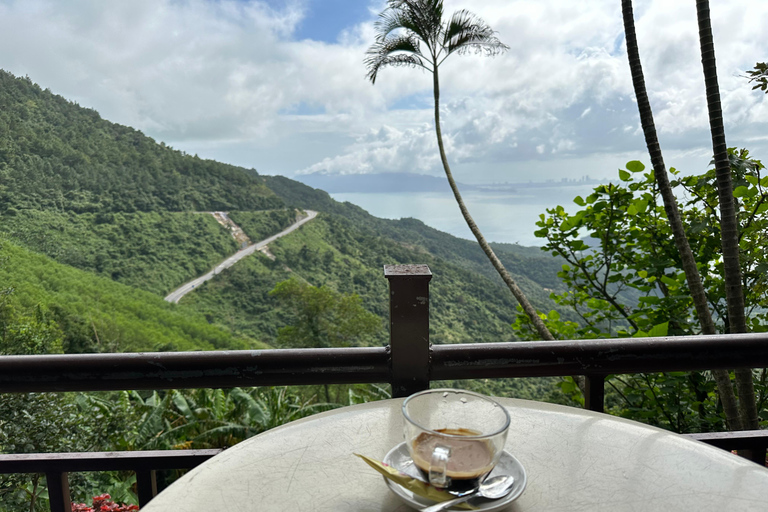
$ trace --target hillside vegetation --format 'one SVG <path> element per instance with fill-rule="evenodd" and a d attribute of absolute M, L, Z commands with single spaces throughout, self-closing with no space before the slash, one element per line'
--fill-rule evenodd
<path fill-rule="evenodd" d="M 157 143 L 137 130 L 103 120 L 96 111 L 81 107 L 34 84 L 28 78 L 22 79 L 0 70 L 0 206 L 3 210 L 34 209 L 50 209 L 79 212 L 198 211 L 239 209 L 254 210 L 282 207 L 282 202 L 257 179 L 254 171 L 191 156 Z"/>
<path fill-rule="evenodd" d="M 366 309 L 382 318 L 380 332 L 355 344 L 386 344 L 387 290 L 382 270 L 383 264 L 428 263 L 434 275 L 431 286 L 431 336 L 434 343 L 486 342 L 514 340 L 511 325 L 516 317 L 516 305 L 475 243 L 439 232 L 413 219 L 379 220 L 353 204 L 335 202 L 328 194 L 283 177 L 261 176 L 255 171 L 197 158 L 172 149 L 134 130 L 101 119 L 99 115 L 22 79 L 0 71 L 0 236 L 8 250 L 48 258 L 42 267 L 60 264 L 55 274 L 70 277 L 57 285 L 56 293 L 73 293 L 76 280 L 89 283 L 98 276 L 106 283 L 127 285 L 129 292 L 114 292 L 110 303 L 85 297 L 68 305 L 46 285 L 51 273 L 32 281 L 33 272 L 21 271 L 23 259 L 13 258 L 3 267 L 15 276 L 13 298 L 21 305 L 56 310 L 62 329 L 107 316 L 108 311 L 137 311 L 133 320 L 147 324 L 120 328 L 133 334 L 111 336 L 114 343 L 97 347 L 101 350 L 135 350 L 161 346 L 182 349 L 241 346 L 275 346 L 277 330 L 296 321 L 294 313 L 269 293 L 278 283 L 292 277 L 345 294 L 359 294 Z M 226 211 L 254 242 L 280 231 L 295 219 L 295 208 L 321 211 L 319 218 L 270 245 L 271 257 L 257 253 L 184 297 L 178 306 L 163 305 L 161 297 L 190 279 L 204 273 L 239 248 L 227 230 L 205 211 Z M 497 251 L 537 306 L 546 311 L 554 307 L 548 294 L 560 288 L 556 275 L 561 263 L 541 251 L 510 245 L 497 245 Z M 138 313 L 138 296 L 164 311 L 203 321 L 212 331 L 227 336 L 214 342 L 201 335 L 159 335 L 158 313 Z M 80 345 L 95 347 L 97 335 L 91 325 L 91 343 Z"/>
<path fill-rule="evenodd" d="M 55 262 L 49 258 L 4 241 L 0 247 L 0 281 L 4 290 L 11 289 L 12 294 L 3 296 L 1 306 L 23 311 L 35 310 L 38 314 L 56 323 L 63 335 L 63 349 L 67 352 L 203 350 L 257 348 L 269 348 L 253 340 L 235 336 L 229 330 L 209 324 L 204 317 L 188 309 L 178 308 L 166 302 L 158 295 Z"/>

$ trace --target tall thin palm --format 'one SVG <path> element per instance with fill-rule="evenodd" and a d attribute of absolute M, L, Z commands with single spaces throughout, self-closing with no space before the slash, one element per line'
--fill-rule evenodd
<path fill-rule="evenodd" d="M 732 180 L 730 161 L 728 156 L 718 82 L 713 35 L 712 34 L 709 0 L 697 0 L 697 14 L 702 60 L 714 155 L 720 210 L 720 221 L 725 285 L 728 314 L 727 322 L 730 333 L 747 333 L 739 250 L 739 234 Z M 758 429 L 758 418 L 751 369 L 736 369 L 736 378 L 744 428 Z"/>
<path fill-rule="evenodd" d="M 381 13 L 376 25 L 377 34 L 375 43 L 369 48 L 365 62 L 368 69 L 367 77 L 374 84 L 380 70 L 390 66 L 401 66 L 421 68 L 431 73 L 433 77 L 435 128 L 441 161 L 448 181 L 465 221 L 490 261 L 532 322 L 540 336 L 547 341 L 554 339 L 535 309 L 491 248 L 467 209 L 453 176 L 446 156 L 441 129 L 439 104 L 440 92 L 438 68 L 453 53 L 465 53 L 471 50 L 493 56 L 505 51 L 509 48 L 499 41 L 495 32 L 482 19 L 464 9 L 456 12 L 445 22 L 443 18 L 444 10 L 442 0 L 389 0 L 387 9 Z"/>
<path fill-rule="evenodd" d="M 641 123 L 655 176 L 664 204 L 665 210 L 673 235 L 675 244 L 679 254 L 703 334 L 716 334 L 716 328 L 709 309 L 707 296 L 703 286 L 695 259 L 685 232 L 675 197 L 667 173 L 657 135 L 652 111 L 646 88 L 639 52 L 634 22 L 632 0 L 622 0 L 622 10 L 628 57 Z M 730 427 L 735 430 L 740 430 L 742 425 L 736 397 L 734 393 L 728 370 L 715 370 L 713 373 Z"/>

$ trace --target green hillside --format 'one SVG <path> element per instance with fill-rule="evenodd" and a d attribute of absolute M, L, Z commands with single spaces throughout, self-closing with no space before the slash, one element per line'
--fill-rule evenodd
<path fill-rule="evenodd" d="M 380 236 L 456 265 L 474 273 L 483 275 L 503 287 L 501 280 L 476 242 L 458 238 L 430 227 L 418 220 L 411 218 L 392 220 L 374 217 L 358 206 L 347 202 L 341 203 L 334 200 L 325 192 L 281 176 L 262 176 L 261 178 L 287 205 L 337 214 L 349 220 L 360 229 L 366 229 Z M 535 305 L 539 308 L 549 310 L 555 306 L 549 299 L 550 290 L 563 291 L 564 287 L 557 276 L 563 262 L 538 248 L 526 247 L 513 244 L 492 244 L 495 252 Z"/>
<path fill-rule="evenodd" d="M 69 352 L 118 351 L 198 350 L 266 348 L 253 340 L 233 335 L 229 330 L 209 324 L 203 316 L 168 303 L 157 295 L 73 268 L 0 239 L 0 282 L 3 290 L 13 290 L 9 296 L 2 297 L 2 303 L 21 311 L 38 310 L 58 323 L 64 334 L 64 349 Z"/>
<path fill-rule="evenodd" d="M 60 264 L 57 274 L 69 278 L 52 289 L 53 273 L 13 272 L 21 260 L 8 261 L 5 270 L 14 274 L 14 299 L 25 306 L 60 311 L 62 329 L 108 317 L 114 308 L 113 322 L 123 322 L 112 350 L 135 350 L 161 346 L 174 349 L 275 345 L 277 330 L 296 321 L 294 313 L 268 293 L 281 281 L 293 277 L 346 294 L 359 294 L 366 309 L 382 318 L 382 331 L 355 344 L 386 344 L 387 284 L 382 271 L 383 264 L 426 263 L 432 268 L 431 301 L 432 342 L 439 343 L 510 341 L 517 305 L 475 243 L 442 233 L 412 218 L 395 221 L 376 218 L 355 205 L 334 201 L 328 194 L 283 177 L 261 176 L 254 171 L 202 159 L 176 151 L 130 128 L 105 121 L 93 110 L 85 109 L 30 82 L 0 71 L 0 237 L 8 241 L 5 246 Z M 163 304 L 162 297 L 185 282 L 208 271 L 239 248 L 229 231 L 206 212 L 226 210 L 254 242 L 282 230 L 296 218 L 294 208 L 318 210 L 322 215 L 299 230 L 269 245 L 273 259 L 257 253 L 185 296 L 177 307 Z M 551 310 L 550 290 L 560 288 L 556 275 L 561 263 L 544 252 L 501 243 L 495 249 L 537 307 Z M 204 336 L 162 334 L 170 321 L 148 313 L 122 320 L 122 311 L 137 311 L 138 296 L 166 312 L 190 318 L 226 338 L 209 340 Z M 57 294 L 72 293 L 79 279 L 88 291 L 94 278 L 127 286 L 112 294 L 110 301 L 88 299 L 90 291 L 70 304 Z M 147 324 L 139 330 L 134 319 Z"/>
<path fill-rule="evenodd" d="M 103 120 L 95 110 L 83 108 L 32 83 L 28 78 L 22 79 L 0 70 L 0 205 L 1 211 L 27 209 L 50 209 L 79 212 L 192 211 L 227 210 L 231 209 L 254 210 L 282 207 L 282 202 L 256 178 L 255 171 L 190 156 L 157 143 L 137 130 Z"/>
<path fill-rule="evenodd" d="M 367 310 L 381 317 L 383 326 L 388 316 L 388 283 L 383 274 L 384 264 L 411 263 L 415 261 L 428 264 L 434 275 L 430 285 L 431 339 L 433 343 L 513 341 L 514 335 L 510 326 L 515 316 L 515 302 L 506 290 L 480 275 L 474 274 L 425 252 L 374 234 L 370 231 L 356 228 L 353 222 L 334 214 L 322 214 L 317 218 L 291 235 L 270 244 L 270 251 L 276 257 L 274 261 L 262 254 L 257 254 L 218 276 L 182 299 L 181 305 L 190 305 L 209 318 L 214 318 L 249 336 L 273 343 L 277 327 L 291 321 L 290 315 L 268 292 L 280 281 L 295 276 L 316 286 L 328 286 L 343 293 L 358 294 Z M 388 341 L 386 332 L 383 328 L 378 338 L 369 342 L 384 344 Z"/>

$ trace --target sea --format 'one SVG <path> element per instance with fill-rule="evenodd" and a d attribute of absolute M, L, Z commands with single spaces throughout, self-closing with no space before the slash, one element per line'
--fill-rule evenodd
<path fill-rule="evenodd" d="M 586 197 L 594 190 L 595 184 L 573 184 L 565 186 L 543 186 L 519 189 L 511 192 L 507 189 L 496 191 L 491 188 L 482 190 L 474 190 L 461 194 L 470 213 L 487 240 L 493 242 L 517 244 L 525 246 L 542 246 L 545 242 L 534 235 L 541 214 L 559 205 L 564 207 L 567 212 L 574 213 L 580 208 L 572 202 L 576 196 Z M 444 192 L 398 192 L 376 193 L 372 192 L 330 193 L 334 200 L 356 204 L 375 216 L 388 219 L 415 218 L 434 228 L 461 238 L 475 240 L 461 214 L 453 195 L 448 190 Z"/>

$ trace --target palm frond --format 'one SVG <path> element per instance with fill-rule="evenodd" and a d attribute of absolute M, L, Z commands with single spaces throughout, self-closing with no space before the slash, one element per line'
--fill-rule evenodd
<path fill-rule="evenodd" d="M 420 38 L 419 27 L 414 24 L 412 20 L 407 17 L 404 12 L 392 9 L 388 9 L 379 14 L 379 19 L 374 25 L 376 32 L 376 41 L 383 42 L 391 33 L 400 29 L 413 33 Z"/>
<path fill-rule="evenodd" d="M 412 35 L 397 35 L 375 43 L 368 50 L 365 64 L 368 69 L 368 74 L 365 76 L 374 83 L 380 69 L 389 66 L 403 66 L 422 67 L 428 69 L 425 65 L 423 55 L 421 54 L 419 40 Z"/>
<path fill-rule="evenodd" d="M 463 53 L 473 49 L 478 52 L 482 52 L 490 56 L 496 55 L 504 52 L 510 48 L 501 42 L 489 25 L 476 15 L 466 10 L 461 10 L 454 13 L 446 28 L 442 44 L 446 51 L 446 56 L 456 52 Z"/>
<path fill-rule="evenodd" d="M 443 0 L 396 0 L 390 3 L 390 8 L 396 8 L 403 14 L 403 18 L 407 19 L 411 27 L 410 29 L 434 52 L 439 51 L 439 36 L 442 30 Z"/>

